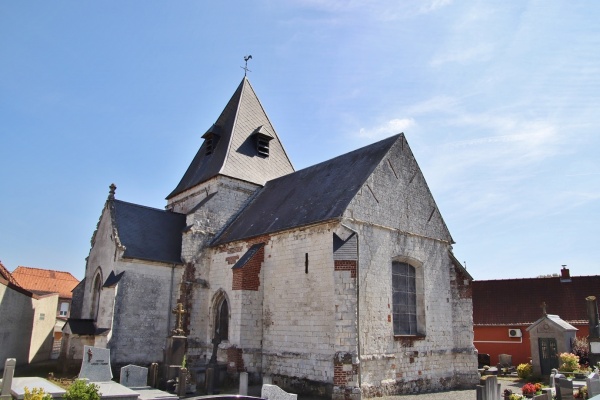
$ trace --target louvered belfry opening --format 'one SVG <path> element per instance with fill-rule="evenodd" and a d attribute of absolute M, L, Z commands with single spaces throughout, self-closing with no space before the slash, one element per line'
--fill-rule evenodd
<path fill-rule="evenodd" d="M 214 124 L 209 129 L 202 137 L 205 141 L 204 146 L 205 144 L 205 155 L 209 155 L 213 153 L 217 143 L 220 136 L 220 129 L 218 125 Z"/>
<path fill-rule="evenodd" d="M 273 136 L 267 132 L 265 128 L 262 125 L 256 129 L 253 134 L 255 138 L 257 152 L 260 156 L 267 157 L 269 156 L 269 143 L 273 138 Z"/>

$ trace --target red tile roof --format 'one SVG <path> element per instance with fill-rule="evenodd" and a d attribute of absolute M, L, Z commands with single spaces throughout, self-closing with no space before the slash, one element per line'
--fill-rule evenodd
<path fill-rule="evenodd" d="M 31 291 L 39 294 L 58 293 L 60 298 L 72 299 L 72 291 L 79 282 L 75 277 L 68 272 L 49 270 L 19 266 L 11 273 L 20 286 Z"/>
<path fill-rule="evenodd" d="M 546 313 L 557 315 L 564 320 L 570 323 L 587 323 L 588 319 L 586 308 L 586 297 L 595 296 L 600 302 L 600 276 L 578 276 L 570 278 L 571 282 L 562 282 L 560 277 L 479 281 L 473 281 L 473 317 L 475 325 L 520 325 L 533 323 L 543 315 L 541 304 L 546 302 Z"/>

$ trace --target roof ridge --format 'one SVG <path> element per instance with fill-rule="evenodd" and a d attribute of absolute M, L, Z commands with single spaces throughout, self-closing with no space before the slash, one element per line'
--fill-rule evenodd
<path fill-rule="evenodd" d="M 71 273 L 67 271 L 63 271 L 51 269 L 42 268 L 34 267 L 22 266 L 18 266 L 13 272 L 13 274 L 20 268 L 28 270 L 34 270 L 52 272 L 62 274 L 67 274 L 76 279 Z"/>
<path fill-rule="evenodd" d="M 224 157 L 221 166 L 220 166 L 218 174 L 223 174 L 225 167 L 228 162 L 231 149 L 233 142 L 233 138 L 236 127 L 237 122 L 242 101 L 246 87 L 246 82 L 249 86 L 249 81 L 245 75 L 240 85 L 240 94 L 236 105 L 232 127 Z"/>
<path fill-rule="evenodd" d="M 143 205 L 135 203 L 125 201 L 123 200 L 115 199 L 112 201 L 141 208 L 149 209 L 150 210 L 162 212 L 171 214 L 186 215 L 181 213 L 180 213 L 173 211 L 169 209 L 164 209 L 148 206 Z"/>

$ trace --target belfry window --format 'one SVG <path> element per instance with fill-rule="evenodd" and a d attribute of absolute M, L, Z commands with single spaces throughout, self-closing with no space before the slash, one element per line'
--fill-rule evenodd
<path fill-rule="evenodd" d="M 209 130 L 201 137 L 205 139 L 204 145 L 205 149 L 205 155 L 209 155 L 213 153 L 217 143 L 220 136 L 220 128 L 214 123 Z"/>
<path fill-rule="evenodd" d="M 256 129 L 253 134 L 255 138 L 256 148 L 258 154 L 264 157 L 268 157 L 270 152 L 270 141 L 274 138 L 262 125 Z"/>

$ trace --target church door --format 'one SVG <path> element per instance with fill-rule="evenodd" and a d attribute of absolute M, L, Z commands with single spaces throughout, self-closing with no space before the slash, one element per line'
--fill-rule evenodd
<path fill-rule="evenodd" d="M 557 343 L 555 338 L 538 338 L 540 362 L 541 371 L 542 375 L 550 375 L 552 369 L 554 368 L 558 369 L 558 356 Z"/>
<path fill-rule="evenodd" d="M 229 313 L 227 298 L 223 298 L 219 305 L 218 304 L 217 311 L 215 317 L 215 328 L 214 337 L 219 339 L 221 341 L 228 340 L 228 335 Z"/>

